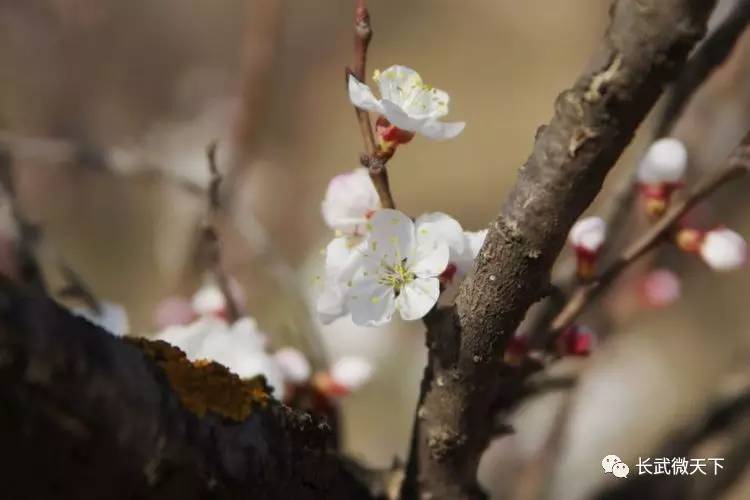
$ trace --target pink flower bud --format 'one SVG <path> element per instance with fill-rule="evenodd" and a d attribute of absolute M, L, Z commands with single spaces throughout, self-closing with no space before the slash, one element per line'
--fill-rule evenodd
<path fill-rule="evenodd" d="M 650 146 L 640 164 L 638 171 L 638 179 L 640 183 L 647 185 L 674 184 L 682 182 L 686 170 L 688 158 L 688 154 L 684 145 L 680 140 L 673 138 L 664 138 L 656 141 Z"/>
<path fill-rule="evenodd" d="M 638 173 L 638 181 L 641 187 L 641 193 L 644 199 L 646 212 L 649 216 L 656 217 L 662 216 L 667 209 L 672 192 L 682 186 L 688 159 L 688 153 L 682 142 L 673 138 L 664 138 L 654 142 L 647 151 L 639 166 Z"/>
<path fill-rule="evenodd" d="M 593 331 L 583 326 L 573 325 L 566 329 L 560 336 L 557 341 L 558 349 L 561 355 L 584 356 L 589 356 L 595 344 L 595 335 Z"/>
<path fill-rule="evenodd" d="M 703 232 L 697 229 L 687 227 L 678 230 L 675 236 L 675 244 L 682 250 L 689 253 L 695 253 L 699 252 L 704 236 Z"/>
<path fill-rule="evenodd" d="M 368 361 L 359 357 L 349 356 L 351 357 L 344 357 L 335 362 L 331 368 L 326 372 L 316 374 L 313 384 L 320 392 L 330 398 L 346 396 L 358 390 L 369 381 L 372 376 L 374 370 L 372 364 Z"/>
<path fill-rule="evenodd" d="M 659 269 L 648 273 L 640 284 L 639 296 L 643 306 L 656 309 L 667 307 L 676 302 L 681 297 L 681 282 L 678 276 L 670 270 L 664 269 Z"/>
<path fill-rule="evenodd" d="M 569 234 L 569 239 L 575 250 L 578 263 L 578 276 L 584 279 L 591 278 L 594 274 L 596 266 L 596 261 L 600 250 L 606 240 L 606 233 L 607 229 L 605 221 L 598 217 L 588 217 L 580 220 L 574 224 Z"/>
<path fill-rule="evenodd" d="M 529 347 L 528 339 L 525 335 L 516 333 L 509 341 L 505 350 L 504 359 L 507 364 L 513 366 L 519 366 L 528 355 Z"/>
<path fill-rule="evenodd" d="M 744 266 L 747 259 L 747 246 L 745 241 L 741 235 L 729 229 L 721 228 L 710 231 L 706 233 L 700 246 L 700 254 L 704 261 L 712 268 L 717 271 L 732 271 Z"/>

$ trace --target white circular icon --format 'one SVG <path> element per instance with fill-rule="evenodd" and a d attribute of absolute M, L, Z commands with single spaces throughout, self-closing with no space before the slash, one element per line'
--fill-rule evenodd
<path fill-rule="evenodd" d="M 622 462 L 618 462 L 612 467 L 612 471 L 613 475 L 619 478 L 626 478 L 629 472 L 629 468 L 628 465 Z"/>
<path fill-rule="evenodd" d="M 618 456 L 614 455 L 607 455 L 602 461 L 602 467 L 605 473 L 612 473 L 614 465 L 622 462 Z"/>

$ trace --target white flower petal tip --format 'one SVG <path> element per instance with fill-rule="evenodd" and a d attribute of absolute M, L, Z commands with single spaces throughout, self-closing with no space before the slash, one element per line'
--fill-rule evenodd
<path fill-rule="evenodd" d="M 572 245 L 578 250 L 582 250 L 593 254 L 599 250 L 606 240 L 607 228 L 606 222 L 599 217 L 587 217 L 576 222 L 569 233 L 569 239 Z"/>
<path fill-rule="evenodd" d="M 381 72 L 376 71 L 374 78 L 379 86 L 381 97 L 380 101 L 375 97 L 369 87 L 350 75 L 348 82 L 349 97 L 353 105 L 361 109 L 381 114 L 393 125 L 404 131 L 422 134 L 431 139 L 442 140 L 454 138 L 464 130 L 465 126 L 463 122 L 448 123 L 438 121 L 447 114 L 450 96 L 445 92 L 425 84 L 419 74 L 412 69 L 404 66 L 394 65 Z"/>
<path fill-rule="evenodd" d="M 705 262 L 713 269 L 717 271 L 725 272 L 737 270 L 745 265 L 747 260 L 747 245 L 742 236 L 731 230 L 722 228 L 710 231 L 706 233 L 700 248 L 700 254 Z"/>
<path fill-rule="evenodd" d="M 371 378 L 374 372 L 374 369 L 371 363 L 363 358 L 351 356 L 352 357 L 344 357 L 335 362 L 330 369 L 329 374 L 333 383 L 347 393 L 351 393 L 356 391 L 366 384 Z"/>
<path fill-rule="evenodd" d="M 129 320 L 127 312 L 123 306 L 119 304 L 107 301 L 101 301 L 98 305 L 100 311 L 94 311 L 89 308 L 77 308 L 72 311 L 74 315 L 84 318 L 117 337 L 123 337 L 129 333 Z"/>
<path fill-rule="evenodd" d="M 274 353 L 274 358 L 281 371 L 283 377 L 286 382 L 291 384 L 298 385 L 306 383 L 309 379 L 311 375 L 311 367 L 309 362 L 302 352 L 297 349 L 290 347 L 286 347 L 279 350 Z"/>
<path fill-rule="evenodd" d="M 348 236 L 362 236 L 366 231 L 369 217 L 380 208 L 380 199 L 366 169 L 359 167 L 350 172 L 338 175 L 330 181 L 321 207 L 322 215 L 327 226 Z"/>
<path fill-rule="evenodd" d="M 688 160 L 688 152 L 684 145 L 680 140 L 673 138 L 664 138 L 656 141 L 650 146 L 640 164 L 638 171 L 638 178 L 641 183 L 646 185 L 673 184 L 681 182 L 685 174 Z"/>

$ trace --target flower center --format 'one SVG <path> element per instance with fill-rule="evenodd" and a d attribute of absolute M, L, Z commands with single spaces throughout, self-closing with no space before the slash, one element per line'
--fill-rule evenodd
<path fill-rule="evenodd" d="M 396 295 L 399 295 L 404 286 L 416 279 L 416 275 L 410 271 L 407 265 L 407 259 L 404 259 L 394 265 L 384 265 L 383 268 L 384 272 L 381 274 L 379 282 L 394 289 Z"/>

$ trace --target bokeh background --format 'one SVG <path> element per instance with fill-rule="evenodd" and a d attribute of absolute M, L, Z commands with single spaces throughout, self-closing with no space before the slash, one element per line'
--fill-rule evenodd
<path fill-rule="evenodd" d="M 202 279 L 195 257 L 196 229 L 206 208 L 197 188 L 207 183 L 205 145 L 218 139 L 232 221 L 221 228 L 227 268 L 247 289 L 247 310 L 279 344 L 309 345 L 319 329 L 330 357 L 356 353 L 371 358 L 378 369 L 373 382 L 343 403 L 345 449 L 373 466 L 385 466 L 405 454 L 424 356 L 422 325 L 397 323 L 383 329 L 359 329 L 344 320 L 322 329 L 307 311 L 314 300 L 311 283 L 321 264 L 320 251 L 331 236 L 320 216 L 320 204 L 330 177 L 355 167 L 362 145 L 344 86 L 344 66 L 352 62 L 352 0 L 28 0 L 0 0 L 0 140 L 12 148 L 23 211 L 44 230 L 42 259 L 54 284 L 56 257 L 63 256 L 100 297 L 120 302 L 129 310 L 133 334 L 152 333 L 154 306 L 165 296 L 191 293 Z M 498 498 L 587 498 L 610 481 L 600 470 L 601 457 L 614 452 L 630 464 L 654 452 L 667 434 L 701 415 L 728 379 L 745 381 L 750 342 L 749 271 L 719 276 L 692 258 L 665 252 L 623 278 L 595 309 L 602 339 L 594 356 L 582 362 L 563 362 L 556 370 L 581 374 L 577 387 L 533 399 L 511 417 L 517 433 L 494 443 L 482 464 L 481 477 Z M 412 215 L 438 210 L 455 216 L 466 229 L 482 229 L 495 215 L 531 148 L 536 129 L 551 117 L 555 96 L 574 82 L 606 29 L 608 2 L 601 0 L 544 1 L 484 0 L 371 0 L 374 33 L 369 70 L 400 63 L 416 68 L 427 81 L 451 93 L 451 118 L 467 121 L 466 131 L 456 140 L 435 144 L 420 137 L 399 151 L 389 170 L 398 208 Z M 691 103 L 675 134 L 685 140 L 691 153 L 691 176 L 718 165 L 750 125 L 750 41 L 745 36 L 732 56 Z M 638 279 L 650 266 L 669 267 L 682 277 L 683 298 L 668 308 L 649 311 L 638 300 Z M 723 189 L 702 213 L 712 224 L 725 223 L 749 236 L 747 181 Z M 647 123 L 608 181 L 608 188 L 633 167 L 650 137 Z M 729 491 L 726 498 L 747 498 L 750 480 Z M 722 0 L 714 23 L 735 3 Z M 643 222 L 634 215 L 629 232 L 636 232 Z M 591 211 L 606 202 L 606 190 Z M 606 310 L 607 324 L 599 325 L 602 309 Z"/>

